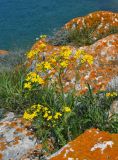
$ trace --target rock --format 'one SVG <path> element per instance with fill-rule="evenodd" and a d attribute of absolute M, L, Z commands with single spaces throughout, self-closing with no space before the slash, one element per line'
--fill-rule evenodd
<path fill-rule="evenodd" d="M 0 55 L 4 55 L 8 54 L 8 51 L 4 50 L 0 50 Z"/>
<path fill-rule="evenodd" d="M 109 117 L 110 117 L 115 114 L 118 114 L 118 100 L 114 100 L 111 106 L 110 105 Z"/>
<path fill-rule="evenodd" d="M 109 82 L 107 86 L 107 90 L 111 90 L 118 91 L 118 76 L 114 76 L 116 77 L 113 77 L 111 81 Z M 117 62 L 117 64 L 118 64 L 118 63 Z"/>
<path fill-rule="evenodd" d="M 118 14 L 116 13 L 111 12 L 107 11 L 97 11 L 92 13 L 91 13 L 86 16 L 82 17 L 78 17 L 73 19 L 66 24 L 65 27 L 67 30 L 70 29 L 80 30 L 81 29 L 84 27 L 85 28 L 91 28 L 91 27 L 93 28 L 92 33 L 92 38 L 96 40 L 99 39 L 100 35 L 106 34 L 107 36 L 110 32 L 111 28 L 117 28 L 118 31 Z"/>
<path fill-rule="evenodd" d="M 13 112 L 9 113 L 8 113 L 5 118 L 0 121 L 0 154 L 1 160 L 7 160 L 11 159 L 16 160 L 21 160 L 22 156 L 23 156 L 28 153 L 32 150 L 38 145 L 37 143 L 37 139 L 34 135 L 32 131 L 29 129 L 31 125 L 31 123 L 25 121 L 21 118 L 16 118 L 16 117 Z"/>
<path fill-rule="evenodd" d="M 87 53 L 93 56 L 94 60 L 93 66 L 92 64 L 91 66 L 87 65 L 85 66 L 80 69 L 80 79 L 78 85 L 76 85 L 76 90 L 78 93 L 79 95 L 79 92 L 84 93 L 84 92 L 86 89 L 86 84 L 84 83 L 89 83 L 92 87 L 94 89 L 94 93 L 95 93 L 99 90 L 106 90 L 108 86 L 108 82 L 110 84 L 112 84 L 111 87 L 112 89 L 114 85 L 116 86 L 114 87 L 118 86 L 113 83 L 116 82 L 118 83 L 118 82 L 113 80 L 118 74 L 118 63 L 116 63 L 118 59 L 118 34 L 113 34 L 99 40 L 93 44 L 88 46 L 84 46 L 79 48 L 72 46 L 68 46 L 66 47 L 70 48 L 73 54 L 79 49 L 79 50 L 83 50 Z M 45 57 L 48 55 L 50 55 L 55 52 L 59 54 L 61 54 L 59 52 L 62 46 L 54 46 L 49 44 L 45 41 L 44 40 L 40 40 L 34 44 L 31 50 L 38 50 L 41 44 L 46 44 L 46 48 L 45 48 L 44 52 L 40 53 L 40 57 L 41 55 L 42 57 L 45 52 Z M 73 82 L 74 77 L 75 79 L 76 73 L 76 66 L 72 66 L 74 67 L 67 71 L 63 78 L 64 79 L 67 81 L 62 84 L 64 84 L 67 82 L 67 86 L 64 87 L 64 90 L 68 91 L 72 89 L 74 85 Z M 35 59 L 28 59 L 28 67 L 30 67 L 33 71 L 36 62 L 38 61 L 34 58 Z M 115 87 L 116 91 L 118 88 L 116 88 Z"/>
<path fill-rule="evenodd" d="M 13 120 L 15 116 L 13 112 L 9 112 L 4 119 L 1 120 L 1 122 L 12 121 Z"/>
<path fill-rule="evenodd" d="M 100 131 L 97 129 L 90 129 L 86 131 L 74 140 L 70 142 L 57 152 L 51 156 L 46 159 L 49 160 L 104 160 L 110 159 L 108 160 L 117 160 L 118 158 L 118 134 L 111 134 L 107 132 L 101 131 Z"/>

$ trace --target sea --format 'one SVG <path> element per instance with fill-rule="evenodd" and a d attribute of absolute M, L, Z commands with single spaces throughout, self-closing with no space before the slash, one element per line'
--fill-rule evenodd
<path fill-rule="evenodd" d="M 58 30 L 58 29 L 71 19 L 79 16 L 83 16 L 91 12 L 93 12 L 99 10 L 111 11 L 118 12 L 118 0 L 0 0 L 0 49 L 7 50 L 11 50 L 15 48 L 21 48 L 26 49 L 31 47 L 38 37 L 42 34 L 52 35 L 54 31 Z"/>

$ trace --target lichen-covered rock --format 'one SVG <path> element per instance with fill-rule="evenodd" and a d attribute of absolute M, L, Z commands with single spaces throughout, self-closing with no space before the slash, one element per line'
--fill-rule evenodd
<path fill-rule="evenodd" d="M 83 28 L 93 28 L 93 33 L 92 35 L 93 39 L 99 39 L 99 36 L 103 34 L 107 34 L 111 32 L 109 31 L 114 28 L 114 29 L 118 27 L 118 14 L 116 13 L 111 12 L 107 11 L 98 11 L 91 13 L 86 16 L 82 17 L 78 17 L 73 19 L 66 24 L 65 27 L 68 31 L 68 29 L 72 29 L 79 30 Z"/>
<path fill-rule="evenodd" d="M 80 49 L 82 49 L 89 53 L 93 56 L 95 61 L 93 66 L 94 66 L 91 71 L 92 72 L 88 72 L 87 77 L 84 78 L 89 81 L 95 78 L 94 75 L 92 78 L 92 73 L 94 73 L 98 79 L 97 81 L 98 86 L 101 82 L 104 84 L 108 84 L 108 88 L 111 89 L 118 90 L 118 80 L 117 82 L 118 76 L 117 78 L 118 72 L 118 34 L 112 34 L 114 35 L 110 35 L 104 38 L 89 46 L 80 47 Z"/>
<path fill-rule="evenodd" d="M 70 70 L 66 72 L 65 77 L 62 79 L 66 79 L 67 84 L 68 85 L 63 88 L 66 92 L 73 88 L 74 87 L 77 91 L 81 89 L 81 93 L 85 93 L 87 89 L 86 85 L 88 82 L 93 89 L 95 94 L 98 90 L 102 90 L 109 89 L 118 90 L 118 80 L 117 82 L 118 74 L 118 34 L 113 34 L 109 35 L 110 29 L 114 27 L 118 29 L 118 14 L 106 11 L 96 11 L 98 12 L 91 13 L 84 17 L 81 17 L 75 18 L 66 24 L 65 27 L 67 30 L 70 29 L 80 30 L 86 26 L 88 28 L 93 27 L 96 22 L 97 24 L 93 33 L 92 37 L 96 39 L 96 40 L 100 38 L 98 37 L 103 34 L 107 36 L 97 41 L 93 44 L 88 46 L 83 46 L 79 48 L 78 48 L 74 46 L 66 46 L 68 47 L 72 50 L 73 54 L 78 50 L 78 49 L 83 50 L 87 53 L 93 56 L 94 60 L 94 61 L 93 65 L 89 66 L 87 65 L 81 68 L 80 69 L 80 79 L 79 83 L 74 86 L 73 81 L 77 72 L 75 68 L 77 67 L 75 66 Z M 55 52 L 56 53 L 60 54 L 60 51 L 62 46 L 56 46 L 49 44 L 47 40 L 45 39 L 41 39 L 34 44 L 31 50 L 32 51 L 40 52 L 39 53 L 40 55 L 45 56 L 50 55 Z M 34 69 L 37 62 L 38 61 L 34 58 L 29 58 L 28 61 L 29 61 L 28 65 L 29 65 L 31 69 Z M 47 45 L 46 46 L 42 53 L 40 50 L 40 46 L 43 44 Z"/>
<path fill-rule="evenodd" d="M 90 129 L 86 131 L 74 140 L 70 142 L 56 153 L 49 157 L 48 156 L 48 160 L 118 160 L 118 134 L 111 134 L 107 132 L 100 131 L 97 129 Z"/>
<path fill-rule="evenodd" d="M 29 122 L 25 122 L 22 118 L 15 118 L 15 115 L 12 113 L 8 113 L 5 118 L 0 121 L 0 159 L 3 160 L 7 160 L 11 159 L 16 160 L 21 160 L 21 157 L 26 154 L 32 149 L 36 149 L 35 148 L 37 144 L 37 140 L 32 131 L 32 130 L 29 129 L 31 124 Z"/>
<path fill-rule="evenodd" d="M 76 90 L 81 90 L 81 93 L 84 93 L 86 90 L 86 85 L 89 81 L 89 83 L 92 87 L 93 88 L 95 93 L 99 90 L 105 90 L 109 82 L 109 87 L 113 89 L 115 88 L 116 90 L 118 89 L 117 86 L 118 86 L 117 81 L 113 81 L 113 79 L 115 76 L 117 80 L 118 70 L 118 34 L 113 34 L 99 40 L 93 44 L 88 46 L 84 46 L 79 48 L 72 46 L 68 46 L 74 54 L 77 50 L 83 50 L 87 53 L 93 56 L 94 62 L 91 66 L 85 65 L 86 66 L 80 68 L 80 80 L 79 85 L 76 85 Z M 45 44 L 46 46 L 43 52 L 39 52 L 40 56 L 42 55 L 42 57 L 45 56 L 50 55 L 55 52 L 56 53 L 60 54 L 60 51 L 62 46 L 54 46 L 49 44 L 43 39 L 44 40 L 40 40 L 32 47 L 32 51 L 34 50 L 38 51 L 41 45 L 41 44 Z M 64 74 L 64 79 L 66 79 L 67 85 L 67 87 L 65 87 L 65 91 L 67 91 L 70 89 L 72 89 L 73 83 L 73 79 L 75 79 L 76 66 L 73 65 L 73 70 L 71 67 L 71 70 L 66 72 L 65 76 Z M 33 59 L 28 59 L 29 66 L 33 69 L 37 62 L 34 57 Z"/>

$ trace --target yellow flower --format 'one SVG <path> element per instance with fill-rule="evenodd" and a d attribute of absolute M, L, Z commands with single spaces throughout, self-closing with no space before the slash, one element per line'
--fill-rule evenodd
<path fill-rule="evenodd" d="M 48 121 L 52 119 L 52 116 L 48 116 L 47 119 Z"/>
<path fill-rule="evenodd" d="M 44 106 L 43 111 L 47 111 L 48 109 L 49 108 L 45 107 Z"/>
<path fill-rule="evenodd" d="M 28 83 L 24 83 L 24 88 L 29 89 L 31 89 L 31 82 L 26 82 Z"/>
<path fill-rule="evenodd" d="M 31 51 L 27 53 L 27 58 L 30 58 L 28 59 L 35 57 L 33 56 L 37 54 L 38 53 L 34 50 L 31 50 Z"/>
<path fill-rule="evenodd" d="M 35 77 L 34 76 L 31 80 L 31 82 L 37 82 L 37 78 Z"/>
<path fill-rule="evenodd" d="M 36 109 L 37 105 L 36 106 L 35 104 L 31 106 L 31 109 Z"/>
<path fill-rule="evenodd" d="M 115 92 L 111 93 L 114 95 L 112 96 L 118 96 L 118 94 Z"/>
<path fill-rule="evenodd" d="M 76 59 L 79 59 L 81 55 L 81 50 L 77 50 L 74 56 Z"/>
<path fill-rule="evenodd" d="M 44 68 L 47 69 L 51 69 L 51 66 L 49 62 L 45 62 L 44 64 Z"/>
<path fill-rule="evenodd" d="M 44 84 L 44 81 L 41 77 L 37 76 L 37 82 L 40 84 Z"/>
<path fill-rule="evenodd" d="M 56 59 L 52 58 L 51 61 L 53 63 L 57 62 L 56 61 Z"/>
<path fill-rule="evenodd" d="M 43 44 L 40 44 L 39 49 L 39 50 L 43 51 L 42 50 L 46 48 L 46 44 L 45 43 L 41 43 Z"/>
<path fill-rule="evenodd" d="M 72 52 L 71 51 L 69 47 L 64 46 L 62 47 L 61 48 L 60 55 L 67 59 L 68 59 Z"/>
<path fill-rule="evenodd" d="M 48 113 L 46 111 L 43 117 L 46 118 L 48 117 Z"/>
<path fill-rule="evenodd" d="M 29 76 L 32 78 L 32 77 L 36 77 L 38 75 L 34 72 L 31 72 L 26 75 Z"/>
<path fill-rule="evenodd" d="M 113 93 L 108 92 L 107 94 L 106 92 L 106 97 L 114 97 L 118 95 L 116 92 L 111 92 Z"/>
<path fill-rule="evenodd" d="M 36 70 L 41 71 L 42 69 L 42 65 L 40 64 L 36 64 Z"/>
<path fill-rule="evenodd" d="M 23 118 L 27 120 L 31 120 L 35 118 L 37 115 L 37 114 L 38 113 L 34 112 L 31 114 L 25 111 L 24 116 L 23 114 Z"/>
<path fill-rule="evenodd" d="M 26 76 L 28 77 L 24 80 L 28 81 L 32 78 L 30 76 Z"/>
<path fill-rule="evenodd" d="M 71 109 L 68 107 L 64 107 L 64 112 L 71 112 Z"/>
<path fill-rule="evenodd" d="M 86 54 L 86 56 L 85 54 L 81 60 L 81 64 L 82 63 L 88 62 L 90 65 L 93 64 L 93 56 Z"/>
<path fill-rule="evenodd" d="M 37 112 L 40 112 L 42 106 L 39 104 L 37 106 Z"/>
<path fill-rule="evenodd" d="M 56 112 L 55 116 L 54 114 L 54 119 L 57 119 L 61 116 L 63 115 L 59 112 Z"/>
<path fill-rule="evenodd" d="M 40 38 L 46 38 L 48 36 L 46 35 L 40 35 Z"/>
<path fill-rule="evenodd" d="M 68 66 L 68 62 L 66 61 L 64 61 L 59 64 L 64 68 L 66 68 Z"/>
<path fill-rule="evenodd" d="M 106 97 L 109 97 L 110 95 L 110 93 L 106 93 Z"/>

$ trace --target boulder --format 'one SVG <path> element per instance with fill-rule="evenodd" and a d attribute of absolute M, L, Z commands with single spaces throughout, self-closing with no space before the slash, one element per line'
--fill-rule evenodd
<path fill-rule="evenodd" d="M 118 158 L 118 134 L 111 134 L 107 132 L 101 131 L 100 131 L 97 129 L 90 129 L 86 131 L 74 140 L 70 142 L 57 152 L 46 159 L 51 160 L 109 160 L 117 160 Z"/>
<path fill-rule="evenodd" d="M 80 30 L 84 28 L 87 29 L 92 28 L 92 38 L 96 40 L 99 39 L 100 35 L 102 36 L 103 34 L 105 35 L 109 35 L 111 31 L 112 30 L 117 29 L 118 31 L 118 13 L 114 13 L 109 11 L 98 11 L 94 12 L 82 17 L 78 17 L 73 19 L 66 24 L 65 25 L 64 27 L 68 30 L 69 29 L 71 29 Z"/>

